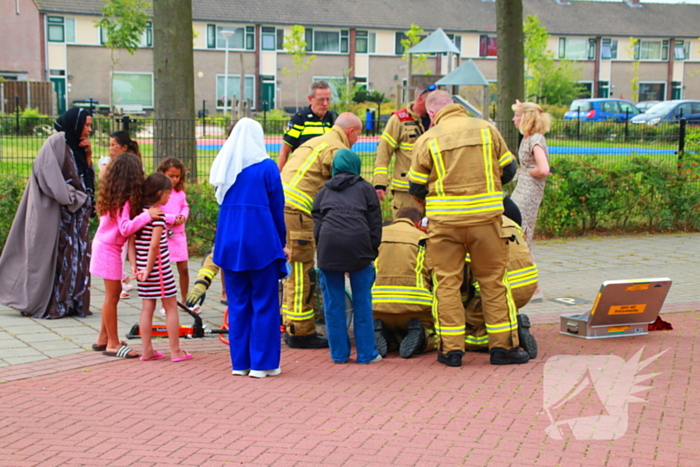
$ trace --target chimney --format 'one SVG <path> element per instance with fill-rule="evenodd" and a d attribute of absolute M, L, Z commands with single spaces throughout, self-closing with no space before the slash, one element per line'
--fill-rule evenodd
<path fill-rule="evenodd" d="M 624 2 L 628 4 L 629 7 L 635 8 L 642 7 L 640 0 L 623 0 Z"/>

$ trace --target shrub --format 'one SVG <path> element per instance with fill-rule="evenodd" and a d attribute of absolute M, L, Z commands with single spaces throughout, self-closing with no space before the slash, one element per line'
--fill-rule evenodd
<path fill-rule="evenodd" d="M 24 192 L 27 181 L 26 177 L 23 177 L 11 174 L 0 174 L 0 247 L 4 247 L 6 241 L 18 207 Z"/>
<path fill-rule="evenodd" d="M 207 183 L 191 184 L 187 186 L 187 196 L 190 207 L 190 215 L 186 224 L 189 251 L 192 256 L 202 256 L 213 246 L 216 230 L 219 207 L 214 195 L 214 190 L 213 186 Z"/>

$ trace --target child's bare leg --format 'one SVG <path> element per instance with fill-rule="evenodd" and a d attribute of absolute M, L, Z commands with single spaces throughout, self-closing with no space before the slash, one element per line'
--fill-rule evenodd
<path fill-rule="evenodd" d="M 182 301 L 183 305 L 186 301 L 186 297 L 189 289 L 189 278 L 188 261 L 181 261 L 177 263 L 179 279 L 180 289 L 182 296 Z"/>
<path fill-rule="evenodd" d="M 118 334 L 117 308 L 121 291 L 121 281 L 117 280 L 112 280 L 104 279 L 105 289 L 105 296 L 102 308 L 101 317 L 101 328 L 96 343 L 98 345 L 107 345 L 106 350 L 112 352 L 116 352 L 121 345 Z"/>
<path fill-rule="evenodd" d="M 142 299 L 142 310 L 139 322 L 139 328 L 142 344 L 142 358 L 145 360 L 154 356 L 155 352 L 152 345 L 152 334 L 153 316 L 156 304 L 156 299 Z"/>
<path fill-rule="evenodd" d="M 222 287 L 222 291 L 220 301 L 227 301 L 227 296 L 225 284 L 224 279 L 224 273 L 223 269 L 224 268 L 220 269 L 219 274 L 221 279 Z"/>
<path fill-rule="evenodd" d="M 171 359 L 180 358 L 185 357 L 185 352 L 180 349 L 179 342 L 179 320 L 176 297 L 162 298 L 162 303 L 163 307 L 166 311 L 166 324 L 171 354 Z"/>

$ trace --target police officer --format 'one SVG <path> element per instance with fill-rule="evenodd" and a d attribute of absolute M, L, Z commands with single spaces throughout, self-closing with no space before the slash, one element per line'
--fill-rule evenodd
<path fill-rule="evenodd" d="M 389 347 L 401 338 L 399 349 L 400 356 L 407 359 L 416 354 L 435 349 L 434 324 L 431 311 L 433 298 L 430 274 L 425 261 L 425 242 L 427 235 L 419 229 L 422 219 L 422 209 L 414 207 L 403 207 L 398 212 L 394 221 L 383 229 L 378 258 L 375 262 L 376 278 L 372 291 L 375 337 L 378 352 L 384 357 L 390 349 Z"/>
<path fill-rule="evenodd" d="M 341 148 L 349 149 L 355 143 L 362 128 L 362 123 L 356 115 L 347 112 L 340 115 L 329 132 L 307 141 L 300 146 L 285 165 L 281 173 L 285 197 L 285 221 L 287 229 L 287 246 L 290 250 L 292 271 L 285 282 L 284 299 L 282 308 L 283 320 L 286 331 L 284 338 L 286 343 L 293 348 L 328 348 L 327 339 L 317 334 L 315 330 L 312 282 L 315 283 L 314 265 L 315 245 L 313 232 L 314 224 L 311 214 L 314 198 L 326 181 L 331 179 L 333 158 L 336 152 Z"/>
<path fill-rule="evenodd" d="M 501 217 L 503 210 L 503 194 L 501 184 L 502 168 L 511 163 L 513 157 L 497 129 L 487 121 L 469 117 L 464 108 L 452 102 L 451 96 L 446 91 L 434 91 L 427 98 L 427 109 L 434 126 L 416 141 L 409 176 L 411 192 L 426 201 L 429 235 L 427 250 L 428 265 L 433 271 L 434 297 L 433 306 L 438 344 L 438 361 L 449 366 L 461 366 L 464 352 L 465 316 L 461 300 L 460 288 L 463 282 L 464 258 L 468 252 L 471 258 L 471 269 L 480 286 L 486 327 L 489 338 L 490 362 L 495 365 L 528 363 L 528 353 L 519 348 L 517 313 L 505 276 L 508 253 L 506 238 L 502 238 Z"/>
<path fill-rule="evenodd" d="M 283 142 L 279 155 L 278 166 L 281 172 L 288 159 L 288 155 L 310 139 L 327 133 L 333 126 L 337 117 L 335 112 L 328 110 L 331 102 L 331 97 L 332 93 L 329 84 L 325 81 L 314 81 L 310 88 L 310 94 L 308 98 L 310 104 L 309 107 L 295 114 L 287 126 L 287 130 L 283 138 Z"/>
<path fill-rule="evenodd" d="M 430 85 L 423 83 L 416 87 L 414 96 L 415 100 L 406 107 L 393 113 L 389 120 L 377 146 L 373 180 L 374 187 L 381 201 L 385 199 L 387 188 L 390 181 L 393 197 L 392 205 L 394 218 L 399 209 L 406 206 L 413 206 L 423 208 L 408 193 L 409 184 L 407 175 L 411 165 L 413 146 L 417 138 L 425 132 L 430 126 L 430 119 L 426 110 L 425 103 L 428 93 L 436 89 L 435 85 Z M 396 155 L 392 177 L 389 181 L 388 170 L 391 159 L 394 154 Z"/>

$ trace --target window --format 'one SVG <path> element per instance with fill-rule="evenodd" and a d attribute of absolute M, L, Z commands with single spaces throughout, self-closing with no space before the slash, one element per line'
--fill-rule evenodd
<path fill-rule="evenodd" d="M 592 38 L 569 38 L 561 37 L 559 40 L 559 45 L 558 58 L 570 60 L 589 60 L 595 58 L 595 49 L 596 41 Z"/>
<path fill-rule="evenodd" d="M 497 57 L 497 38 L 484 35 L 479 36 L 479 56 L 484 57 Z"/>
<path fill-rule="evenodd" d="M 690 52 L 690 41 L 676 40 L 674 44 L 674 60 L 685 60 L 689 58 Z"/>
<path fill-rule="evenodd" d="M 61 16 L 47 16 L 47 37 L 49 42 L 56 42 L 75 43 L 75 18 L 65 18 Z"/>
<path fill-rule="evenodd" d="M 284 44 L 285 40 L 284 35 L 284 29 L 279 28 L 281 29 L 277 29 L 276 33 L 277 39 L 276 44 L 277 50 L 284 50 Z"/>
<path fill-rule="evenodd" d="M 682 83 L 677 81 L 673 81 L 672 84 L 672 94 L 671 99 L 673 100 L 677 100 L 682 99 Z"/>
<path fill-rule="evenodd" d="M 339 102 L 340 98 L 340 91 L 339 87 L 343 85 L 346 81 L 346 78 L 342 76 L 313 76 L 312 81 L 326 81 L 329 85 L 331 89 L 332 95 L 332 102 Z"/>
<path fill-rule="evenodd" d="M 601 47 L 601 59 L 617 59 L 617 54 L 618 42 L 616 39 L 604 38 L 603 37 Z"/>
<path fill-rule="evenodd" d="M 376 53 L 376 33 L 372 32 L 358 30 L 356 33 L 356 53 L 368 53 L 372 54 Z"/>
<path fill-rule="evenodd" d="M 275 27 L 262 27 L 261 46 L 262 50 L 277 50 L 277 36 Z"/>
<path fill-rule="evenodd" d="M 448 38 L 450 39 L 460 52 L 461 55 L 461 35 L 449 34 L 447 34 Z M 447 54 L 442 54 L 445 55 Z"/>
<path fill-rule="evenodd" d="M 153 47 L 153 33 L 152 22 L 148 21 L 146 24 L 146 28 L 142 35 L 140 43 L 140 47 Z"/>
<path fill-rule="evenodd" d="M 405 49 L 402 43 L 402 41 L 406 39 L 406 36 L 404 32 L 396 32 L 395 35 L 395 54 L 398 55 L 403 55 L 405 51 Z"/>
<path fill-rule="evenodd" d="M 228 40 L 228 48 L 232 50 L 254 50 L 255 45 L 254 34 L 254 26 L 236 26 L 232 25 L 222 26 L 211 24 L 207 24 L 207 48 L 226 49 L 227 43 L 226 38 L 221 31 L 233 31 Z"/>
<path fill-rule="evenodd" d="M 216 75 L 217 83 L 216 90 L 217 94 L 216 102 L 219 109 L 223 108 L 223 100 L 226 91 L 228 95 L 227 109 L 231 107 L 231 95 L 238 99 L 240 91 L 240 75 L 228 75 L 228 87 L 225 91 L 225 84 L 224 75 Z M 253 75 L 245 75 L 245 87 L 244 91 L 245 97 L 254 103 L 255 80 Z"/>
<path fill-rule="evenodd" d="M 583 99 L 591 98 L 592 96 L 593 87 L 593 83 L 589 81 L 579 81 L 579 93 L 578 98 Z"/>
<path fill-rule="evenodd" d="M 668 56 L 669 40 L 657 41 L 640 40 L 636 42 L 634 50 L 634 60 L 668 60 Z M 649 100 L 657 100 L 655 99 L 646 99 Z"/>
<path fill-rule="evenodd" d="M 665 91 L 665 83 L 649 83 L 639 82 L 639 97 L 638 101 L 650 101 L 648 100 L 664 101 L 666 92 Z"/>
<path fill-rule="evenodd" d="M 153 107 L 153 77 L 152 73 L 142 73 L 114 72 L 113 77 L 113 103 L 118 107 L 121 105 L 141 105 L 144 107 Z"/>
<path fill-rule="evenodd" d="M 305 31 L 305 40 L 307 43 L 306 51 L 313 52 L 344 53 L 348 53 L 349 47 L 349 30 L 333 31 L 315 30 L 308 27 Z"/>
<path fill-rule="evenodd" d="M 367 77 L 355 77 L 354 79 L 354 83 L 359 86 L 359 89 L 367 90 L 368 89 L 367 82 Z"/>
<path fill-rule="evenodd" d="M 610 86 L 609 81 L 599 81 L 598 84 L 598 96 L 596 97 L 603 98 L 608 98 L 610 97 L 609 92 L 610 94 Z"/>

